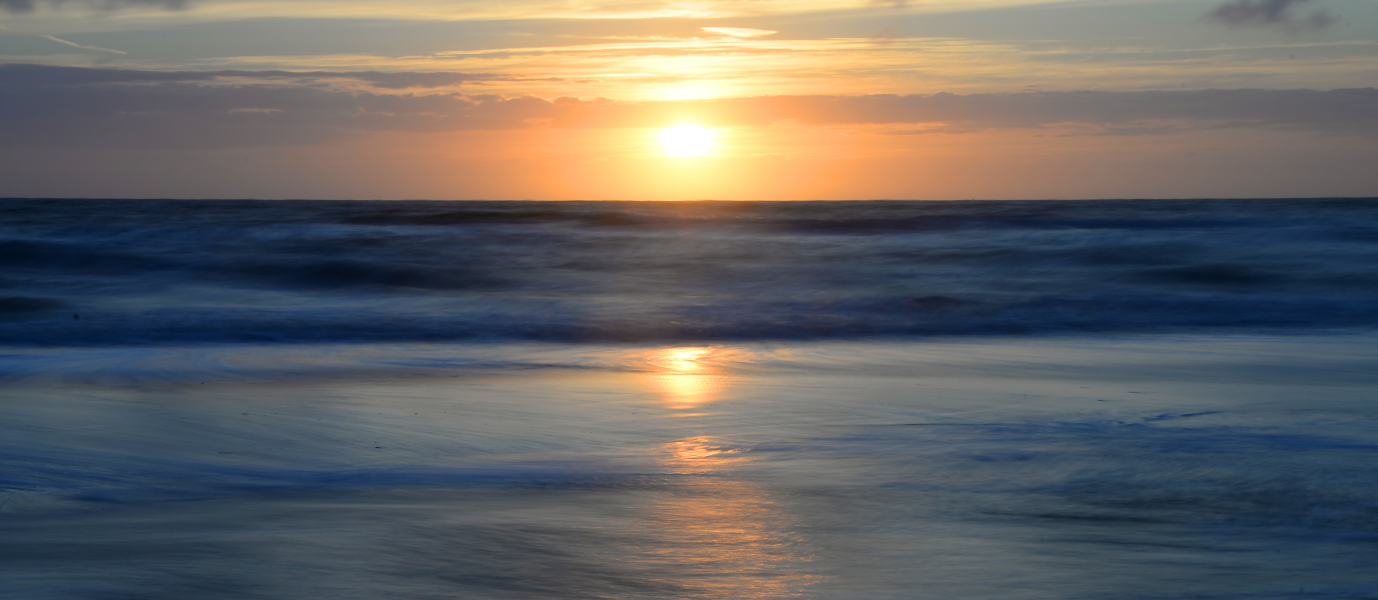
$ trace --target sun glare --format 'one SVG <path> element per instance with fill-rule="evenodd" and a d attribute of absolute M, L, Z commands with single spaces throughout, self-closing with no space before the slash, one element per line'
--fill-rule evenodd
<path fill-rule="evenodd" d="M 708 154 L 712 149 L 715 143 L 715 131 L 699 126 L 686 124 L 667 128 L 660 132 L 660 141 L 663 149 L 669 156 L 680 157 L 702 156 Z"/>

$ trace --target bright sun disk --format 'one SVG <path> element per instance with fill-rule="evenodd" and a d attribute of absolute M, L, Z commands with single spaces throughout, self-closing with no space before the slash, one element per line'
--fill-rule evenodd
<path fill-rule="evenodd" d="M 660 141 L 663 148 L 668 155 L 678 157 L 703 156 L 711 150 L 715 141 L 715 136 L 712 130 L 699 126 L 686 124 L 663 129 L 660 133 Z"/>

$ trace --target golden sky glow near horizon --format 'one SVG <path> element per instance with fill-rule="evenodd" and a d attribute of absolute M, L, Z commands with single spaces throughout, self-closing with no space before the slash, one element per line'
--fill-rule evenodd
<path fill-rule="evenodd" d="M 15 91 L 9 140 L 0 143 L 18 195 L 519 198 L 1112 197 L 1245 196 L 1301 187 L 1317 195 L 1378 194 L 1374 177 L 1352 169 L 1378 138 L 1369 88 L 1378 86 L 1378 3 L 1373 0 L 1289 0 L 1282 12 L 1266 12 L 1258 0 L 1042 2 L 1032 0 L 615 2 L 298 0 L 273 2 L 148 0 L 100 1 L 0 0 L 0 85 Z M 136 177 L 171 163 L 185 163 L 174 177 Z M 60 168 L 90 171 L 87 176 L 52 178 Z"/>

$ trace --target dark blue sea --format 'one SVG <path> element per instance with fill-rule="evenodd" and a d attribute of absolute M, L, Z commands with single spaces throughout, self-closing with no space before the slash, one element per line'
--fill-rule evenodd
<path fill-rule="evenodd" d="M 685 598 L 942 599 L 1378 598 L 1378 199 L 857 202 L 397 202 L 0 199 L 0 590 L 18 599 Z"/>
<path fill-rule="evenodd" d="M 1284 330 L 1372 326 L 1378 322 L 1378 200 L 1122 201 L 1084 202 L 356 202 L 7 200 L 0 203 L 0 317 L 5 320 L 0 342 L 23 345 L 533 340 L 569 342 L 815 340 L 886 336 L 1012 335 L 1123 332 Z"/>

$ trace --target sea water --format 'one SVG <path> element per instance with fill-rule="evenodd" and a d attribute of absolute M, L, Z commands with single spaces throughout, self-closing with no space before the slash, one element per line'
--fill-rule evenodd
<path fill-rule="evenodd" d="M 812 203 L 40 201 L 0 201 L 0 313 L 5 320 L 0 343 L 34 345 L 532 340 L 572 342 L 827 339 L 859 337 L 1369 327 L 1378 321 L 1378 200 L 1132 201 L 1080 202 L 822 202 Z"/>
<path fill-rule="evenodd" d="M 23 598 L 1163 598 L 1378 597 L 1378 333 L 1378 202 L 1355 200 L 1023 202 L 701 203 L 5 201 L 0 213 L 0 587 Z"/>

